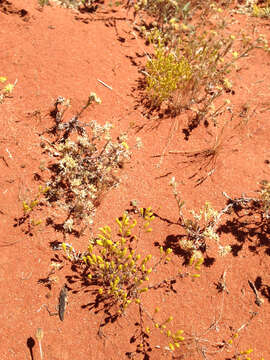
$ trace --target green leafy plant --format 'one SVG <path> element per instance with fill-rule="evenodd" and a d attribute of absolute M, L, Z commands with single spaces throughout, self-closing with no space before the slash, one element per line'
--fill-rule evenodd
<path fill-rule="evenodd" d="M 146 316 L 145 322 L 149 325 L 145 327 L 141 326 L 140 340 L 141 340 L 138 345 L 136 350 L 133 354 L 144 352 L 146 355 L 148 346 L 150 345 L 148 340 L 151 335 L 155 332 L 159 331 L 160 335 L 164 335 L 167 339 L 167 345 L 163 348 L 169 352 L 173 352 L 181 347 L 181 345 L 185 343 L 184 330 L 177 330 L 176 332 L 172 331 L 172 327 L 170 326 L 173 320 L 173 316 L 169 316 L 163 320 L 157 320 L 158 313 L 160 313 L 160 309 L 158 306 L 154 310 L 152 315 L 140 304 L 140 314 Z M 141 325 L 143 321 L 141 320 Z"/>
<path fill-rule="evenodd" d="M 43 195 L 50 189 L 47 187 L 43 188 L 42 186 L 39 186 L 39 190 L 37 194 L 34 198 L 34 200 L 26 201 L 28 200 L 23 200 L 22 204 L 23 208 L 24 215 L 26 216 L 32 212 L 40 203 L 42 195 Z"/>
<path fill-rule="evenodd" d="M 49 180 L 46 184 L 48 190 L 46 193 L 46 199 L 48 203 L 59 211 L 64 213 L 66 218 L 63 224 L 63 228 L 65 232 L 73 232 L 76 220 L 79 225 L 82 221 L 88 225 L 92 224 L 95 211 L 100 202 L 102 196 L 105 192 L 119 184 L 119 180 L 116 176 L 116 170 L 122 167 L 125 160 L 129 159 L 131 153 L 126 142 L 128 136 L 121 134 L 114 143 L 111 137 L 110 132 L 112 126 L 109 122 L 102 126 L 94 120 L 87 124 L 80 124 L 78 119 L 84 110 L 94 102 L 99 103 L 102 101 L 92 92 L 86 104 L 81 111 L 68 122 L 63 122 L 63 117 L 66 110 L 69 105 L 69 101 L 61 97 L 58 98 L 55 104 L 55 112 L 56 126 L 50 131 L 58 136 L 55 142 L 43 137 L 42 147 L 46 153 L 54 160 L 48 163 L 47 167 L 51 175 Z M 85 130 L 85 126 L 89 128 L 91 132 L 90 134 Z M 77 135 L 72 136 L 74 131 Z"/>
<path fill-rule="evenodd" d="M 239 360 L 251 360 L 253 359 L 249 356 L 255 351 L 251 348 L 247 348 L 249 349 L 243 350 L 237 351 L 237 352 L 233 357 L 232 359 Z M 242 329 L 240 328 L 237 333 L 236 331 L 232 336 L 226 343 L 224 341 L 224 345 L 227 349 L 227 351 L 233 346 L 236 340 L 239 336 L 239 331 Z M 264 360 L 264 358 L 260 358 L 260 360 Z"/>

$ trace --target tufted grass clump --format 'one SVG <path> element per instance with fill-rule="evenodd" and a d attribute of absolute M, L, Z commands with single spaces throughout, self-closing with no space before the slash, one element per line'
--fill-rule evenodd
<path fill-rule="evenodd" d="M 110 189 L 118 185 L 120 181 L 116 175 L 116 170 L 122 168 L 125 160 L 129 159 L 131 153 L 126 142 L 127 136 L 123 134 L 119 136 L 114 142 L 109 131 L 114 127 L 108 122 L 103 126 L 93 120 L 86 124 L 79 123 L 79 117 L 86 108 L 95 102 L 100 104 L 101 100 L 92 92 L 87 102 L 79 113 L 66 123 L 62 120 L 67 107 L 69 106 L 69 100 L 60 97 L 56 100 L 55 107 L 55 111 L 56 126 L 50 131 L 57 136 L 54 142 L 43 137 L 42 147 L 52 160 L 48 163 L 47 168 L 50 172 L 50 178 L 45 185 L 48 189 L 45 195 L 48 203 L 53 207 L 64 213 L 65 219 L 63 225 L 64 232 L 71 233 L 77 223 L 83 222 L 85 226 L 93 223 L 93 218 L 96 208 L 99 204 L 104 193 Z M 89 132 L 85 131 L 87 126 L 90 130 Z"/>

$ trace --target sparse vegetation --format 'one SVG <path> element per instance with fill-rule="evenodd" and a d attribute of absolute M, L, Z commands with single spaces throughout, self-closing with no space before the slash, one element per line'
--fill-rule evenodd
<path fill-rule="evenodd" d="M 29 255 L 40 263 L 42 253 L 49 258 L 44 250 L 44 237 L 34 237 L 34 228 L 46 230 L 51 247 L 55 252 L 54 257 L 50 256 L 49 275 L 37 281 L 50 290 L 65 278 L 64 309 L 67 304 L 67 294 L 70 294 L 72 307 L 67 306 L 67 321 L 77 305 L 78 294 L 87 299 L 80 309 L 89 309 L 90 327 L 94 350 L 99 338 L 113 346 L 129 338 L 129 344 L 122 358 L 148 360 L 156 357 L 170 359 L 210 359 L 251 360 L 259 360 L 258 349 L 239 335 L 259 313 L 258 308 L 270 301 L 270 288 L 259 275 L 252 273 L 252 281 L 247 277 L 244 285 L 237 279 L 235 267 L 226 279 L 227 270 L 237 262 L 237 254 L 243 246 L 257 255 L 262 248 L 269 256 L 270 181 L 262 180 L 251 197 L 244 195 L 245 185 L 239 175 L 237 191 L 231 183 L 223 194 L 224 205 L 220 205 L 210 182 L 225 142 L 234 135 L 234 131 L 239 125 L 229 127 L 230 137 L 224 138 L 225 127 L 237 117 L 247 116 L 250 101 L 239 96 L 237 106 L 233 105 L 235 73 L 242 75 L 237 65 L 238 60 L 246 58 L 255 48 L 270 54 L 267 37 L 258 33 L 255 24 L 251 35 L 242 30 L 232 32 L 222 13 L 232 1 L 215 2 L 208 0 L 137 0 L 132 1 L 74 0 L 37 0 L 41 7 L 55 3 L 63 7 L 75 9 L 75 21 L 83 21 L 82 28 L 97 20 L 105 22 L 106 28 L 114 27 L 119 42 L 130 50 L 129 40 L 136 40 L 135 28 L 144 38 L 149 50 L 125 56 L 136 66 L 135 56 L 142 59 L 140 71 L 144 76 L 143 103 L 131 108 L 131 103 L 121 103 L 119 119 L 101 105 L 111 121 L 82 120 L 88 111 L 102 103 L 96 93 L 91 93 L 80 110 L 70 117 L 71 100 L 60 95 L 54 102 L 53 108 L 43 118 L 41 109 L 26 114 L 38 115 L 38 124 L 24 124 L 27 129 L 37 127 L 41 142 L 29 141 L 29 152 L 34 163 L 42 151 L 39 171 L 34 177 L 40 186 L 29 195 L 19 194 L 19 211 L 22 215 L 13 226 L 27 225 L 25 233 L 32 236 Z M 138 110 L 140 105 L 147 105 L 149 119 L 155 111 L 154 119 L 181 115 L 194 129 L 203 120 L 209 136 L 217 130 L 214 141 L 201 140 L 202 148 L 194 141 L 190 149 L 180 137 L 181 147 L 179 151 L 164 151 L 161 156 L 145 152 L 141 159 L 143 166 L 138 173 L 136 160 L 132 163 L 124 181 L 125 191 L 111 193 L 113 200 L 103 209 L 109 217 L 117 200 L 120 205 L 131 184 L 136 184 L 136 196 L 151 197 L 151 190 L 158 187 L 167 176 L 173 176 L 170 183 L 178 211 L 174 217 L 170 195 L 156 191 L 157 210 L 139 206 L 136 199 L 130 202 L 131 207 L 114 214 L 116 225 L 99 227 L 96 235 L 95 215 L 106 193 L 110 190 L 121 186 L 121 172 L 133 158 L 129 143 L 136 139 L 134 129 L 144 129 L 132 118 L 128 118 L 129 126 L 127 131 L 112 135 L 114 126 L 120 120 L 125 127 L 125 117 L 140 115 L 141 121 L 146 120 Z M 23 164 L 18 153 L 17 133 L 11 128 L 22 120 L 7 115 L 8 131 L 0 142 L 15 141 L 16 156 L 6 147 L 0 157 L 8 173 L 1 196 L 12 199 L 10 188 L 19 178 L 19 189 L 25 188 L 23 177 L 27 175 L 27 165 Z M 152 168 L 151 157 L 178 155 L 186 157 L 181 163 L 192 165 L 195 169 L 189 178 L 179 163 L 169 164 L 167 172 L 157 173 Z M 252 1 L 245 2 L 250 20 L 256 23 L 270 17 L 270 1 Z M 7 78 L 0 76 L 0 105 L 10 96 L 18 82 L 8 83 Z M 119 103 L 126 97 L 109 79 L 110 86 L 98 79 L 99 84 Z M 50 356 L 43 341 L 44 331 L 39 327 L 35 334 L 41 360 Z M 250 319 L 244 324 L 239 316 L 234 324 L 234 315 L 240 302 Z M 266 129 L 261 126 L 257 106 L 253 112 L 258 117 L 256 124 L 251 124 L 250 134 L 258 134 Z M 209 294 L 211 310 L 201 318 L 200 306 Z M 161 136 L 156 127 L 157 133 L 149 134 L 148 145 L 156 151 L 156 135 Z M 235 149 L 230 149 L 247 160 L 245 143 Z M 186 208 L 186 202 L 193 201 L 198 194 L 199 208 Z M 187 185 L 186 198 L 179 190 L 175 177 L 179 178 L 179 184 Z M 144 173 L 148 172 L 149 192 L 144 191 Z M 189 180 L 195 180 L 194 195 L 188 193 Z M 27 342 L 32 359 L 34 342 L 32 337 Z M 114 75 L 123 74 L 115 58 Z M 246 252 L 237 265 L 245 270 Z M 99 4 L 105 4 L 97 19 L 94 13 Z M 45 307 L 50 312 L 45 303 L 34 309 L 35 315 Z M 111 333 L 102 330 L 108 323 L 113 324 Z M 134 9 L 134 19 L 127 20 L 130 8 Z M 120 357 L 121 345 L 110 357 Z M 5 223 L 7 216 L 4 206 L 0 211 Z M 119 17 L 117 12 L 119 5 L 126 5 Z M 260 175 L 269 172 L 260 164 Z M 257 97 L 265 96 L 259 85 Z M 270 161 L 267 153 L 263 166 L 269 165 Z M 3 267 L 13 259 L 9 253 Z M 79 325 L 83 327 L 88 321 L 87 315 Z M 17 180 L 15 175 L 18 167 L 22 170 Z M 153 225 L 158 220 L 160 226 L 156 232 Z M 230 166 L 226 171 L 225 181 L 230 175 Z M 46 293 L 45 298 L 48 302 L 52 293 Z M 53 121 L 52 127 L 48 129 L 47 121 Z M 5 110 L 9 105 L 9 101 L 0 108 Z M 121 21 L 126 21 L 123 27 L 117 25 Z M 206 288 L 211 282 L 211 294 Z M 22 249 L 29 251 L 27 242 Z M 137 137 L 138 149 L 142 144 Z M 45 13 L 39 8 L 39 16 Z M 206 199 L 212 195 L 211 203 Z M 50 32 L 55 25 L 49 25 Z M 251 274 L 251 267 L 245 275 Z"/>
<path fill-rule="evenodd" d="M 133 233 L 133 229 L 137 226 L 137 221 L 125 213 L 122 217 L 115 220 L 118 226 L 117 239 L 114 238 L 112 229 L 108 226 L 99 228 L 100 232 L 97 238 L 90 240 L 87 250 L 81 254 L 77 252 L 70 244 L 62 243 L 62 247 L 67 258 L 75 265 L 81 267 L 82 281 L 92 289 L 93 294 L 96 295 L 96 304 L 102 304 L 107 311 L 109 310 L 112 318 L 120 316 L 124 314 L 131 303 L 138 304 L 138 314 L 141 324 L 143 323 L 142 318 L 146 316 L 152 323 L 152 327 L 160 330 L 161 334 L 165 333 L 165 337 L 169 338 L 168 350 L 173 351 L 178 348 L 185 338 L 182 335 L 184 330 L 180 330 L 174 333 L 170 330 L 166 330 L 168 324 L 174 319 L 170 316 L 162 322 L 155 321 L 155 316 L 151 316 L 145 308 L 143 299 L 143 295 L 152 289 L 156 289 L 172 281 L 171 279 L 164 279 L 161 283 L 154 285 L 149 285 L 151 273 L 158 271 L 159 266 L 168 263 L 170 259 L 169 255 L 172 251 L 169 247 L 165 252 L 162 246 L 160 249 L 160 257 L 155 263 L 151 254 L 143 256 L 136 250 L 142 234 L 140 231 L 138 236 Z M 152 229 L 150 225 L 155 218 L 149 206 L 147 209 L 139 209 L 140 218 L 142 219 L 142 226 L 144 233 L 151 233 Z M 147 340 L 151 331 L 148 325 L 144 330 L 141 326 L 140 336 L 138 336 L 138 348 L 139 352 L 147 353 L 149 344 Z M 154 313 L 160 311 L 157 306 Z M 114 305 L 116 307 L 113 314 Z"/>
<path fill-rule="evenodd" d="M 99 227 L 100 233 L 96 239 L 90 240 L 87 251 L 81 256 L 74 256 L 75 251 L 69 247 L 64 243 L 62 245 L 67 257 L 76 263 L 79 260 L 84 268 L 83 273 L 88 279 L 89 286 L 94 285 L 94 293 L 97 293 L 98 302 L 108 303 L 110 307 L 115 303 L 120 314 L 126 309 L 129 304 L 133 301 L 139 304 L 141 300 L 141 294 L 149 290 L 147 285 L 152 269 L 157 267 L 163 261 L 164 261 L 171 250 L 167 250 L 158 262 L 151 267 L 149 265 L 152 255 L 143 256 L 135 251 L 138 240 L 137 236 L 132 234 L 132 230 L 138 222 L 134 219 L 131 223 L 129 216 L 124 213 L 122 217 L 117 219 L 119 239 L 115 241 L 110 226 Z M 150 222 L 155 219 L 149 207 L 145 213 L 141 212 L 144 218 L 144 228 L 148 233 L 151 229 Z"/>
<path fill-rule="evenodd" d="M 244 208 L 249 204 L 254 211 L 258 207 L 260 210 L 260 215 L 263 222 L 269 220 L 269 199 L 270 189 L 269 182 L 265 180 L 260 183 L 259 197 L 244 197 L 233 199 L 225 193 L 222 194 L 229 200 L 226 206 L 221 210 L 219 212 L 212 208 L 210 203 L 206 202 L 203 208 L 197 214 L 194 210 L 190 210 L 191 218 L 184 217 L 183 208 L 185 203 L 181 198 L 177 189 L 177 185 L 174 176 L 169 184 L 172 186 L 174 196 L 178 205 L 179 213 L 179 218 L 178 223 L 184 230 L 187 236 L 180 240 L 179 241 L 179 245 L 182 250 L 186 251 L 189 256 L 191 265 L 197 258 L 200 266 L 203 261 L 203 254 L 209 246 L 208 240 L 214 240 L 218 246 L 218 252 L 220 256 L 224 256 L 231 252 L 231 246 L 227 245 L 223 246 L 220 242 L 220 238 L 218 234 L 218 226 L 223 216 L 229 213 L 233 210 Z"/>
<path fill-rule="evenodd" d="M 65 8 L 78 9 L 82 9 L 86 10 L 90 12 L 95 11 L 97 8 L 99 3 L 103 3 L 102 2 L 101 0 L 50 0 L 52 1 L 58 5 Z M 49 0 L 39 0 L 40 5 L 42 6 L 47 5 L 49 4 Z"/>
<path fill-rule="evenodd" d="M 184 228 L 187 235 L 187 237 L 179 241 L 180 247 L 185 251 L 190 254 L 191 261 L 193 264 L 194 259 L 203 259 L 203 253 L 208 245 L 207 243 L 208 239 L 215 241 L 218 246 L 218 251 L 220 256 L 223 256 L 227 254 L 231 251 L 231 247 L 229 245 L 225 246 L 221 245 L 219 236 L 216 230 L 219 222 L 223 214 L 227 213 L 229 209 L 232 205 L 223 209 L 219 212 L 212 208 L 211 203 L 206 202 L 203 208 L 197 213 L 193 210 L 189 211 L 193 218 L 186 218 L 183 214 L 182 209 L 185 203 L 179 196 L 175 179 L 173 177 L 170 183 L 173 189 L 174 196 L 177 202 L 179 210 L 179 225 Z"/>
<path fill-rule="evenodd" d="M 42 137 L 42 146 L 45 152 L 54 160 L 48 164 L 47 168 L 50 172 L 50 178 L 46 184 L 46 190 L 45 197 L 47 201 L 54 209 L 59 209 L 55 212 L 64 212 L 65 219 L 63 223 L 63 230 L 71 234 L 75 227 L 75 221 L 80 223 L 83 222 L 88 225 L 93 223 L 93 217 L 102 197 L 105 192 L 119 184 L 119 179 L 115 176 L 115 171 L 123 166 L 125 160 L 129 159 L 131 153 L 126 142 L 126 135 L 120 135 L 117 140 L 113 143 L 110 133 L 112 126 L 109 122 L 102 126 L 93 120 L 87 124 L 80 124 L 78 120 L 83 111 L 94 102 L 99 103 L 102 101 L 92 92 L 86 104 L 79 113 L 68 122 L 63 122 L 63 117 L 66 110 L 69 106 L 69 100 L 60 97 L 56 100 L 55 107 L 55 115 L 56 125 L 50 132 L 56 134 L 57 138 L 55 141 Z M 84 127 L 90 128 L 91 134 L 89 135 Z M 72 139 L 73 132 L 77 133 Z"/>
<path fill-rule="evenodd" d="M 164 33 L 157 29 L 147 32 L 146 35 L 153 44 L 155 48 L 154 56 L 149 58 L 146 65 L 146 89 L 150 102 L 151 107 L 158 107 L 164 102 L 172 113 L 178 113 L 184 110 L 192 110 L 198 123 L 207 116 L 211 118 L 211 110 L 215 105 L 216 99 L 226 92 L 232 91 L 233 84 L 227 75 L 235 68 L 236 61 L 248 55 L 250 51 L 256 48 L 268 49 L 268 42 L 261 36 L 254 40 L 243 33 L 238 41 L 238 45 L 235 49 L 236 37 L 237 36 L 226 34 L 216 27 L 212 30 L 205 30 L 201 25 L 197 26 L 180 24 L 176 30 L 170 34 L 168 39 L 168 33 Z"/>
<path fill-rule="evenodd" d="M 140 0 L 134 6 L 136 11 L 144 11 L 155 20 L 147 24 L 142 21 L 138 28 L 140 32 L 154 47 L 154 55 L 148 54 L 148 59 L 144 71 L 146 85 L 145 86 L 148 100 L 147 104 L 151 109 L 158 108 L 162 105 L 174 115 L 186 110 L 192 110 L 196 124 L 207 117 L 211 121 L 211 109 L 218 105 L 217 99 L 225 93 L 233 92 L 233 85 L 230 74 L 237 68 L 236 64 L 238 60 L 249 55 L 254 48 L 261 48 L 269 52 L 268 41 L 261 34 L 257 38 L 243 32 L 237 35 L 231 33 L 230 26 L 223 17 L 223 8 L 212 2 L 188 1 L 174 1 L 164 0 L 160 1 Z M 225 8 L 229 6 L 230 1 L 223 4 Z"/>

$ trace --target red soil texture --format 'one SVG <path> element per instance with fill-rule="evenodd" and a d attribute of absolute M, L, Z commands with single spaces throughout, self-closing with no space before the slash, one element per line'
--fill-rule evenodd
<path fill-rule="evenodd" d="M 232 77 L 234 91 L 223 96 L 229 99 L 234 116 L 228 123 L 225 114 L 218 126 L 200 124 L 187 136 L 183 130 L 188 128 L 189 121 L 188 112 L 183 112 L 175 117 L 147 114 L 143 105 L 138 85 L 150 48 L 133 28 L 133 12 L 122 6 L 110 6 L 109 1 L 99 4 L 95 12 L 83 12 L 58 6 L 54 2 L 42 8 L 36 0 L 0 0 L 0 41 L 1 45 L 0 74 L 13 83 L 18 80 L 11 96 L 6 97 L 0 107 L 0 227 L 1 231 L 0 280 L 1 287 L 0 340 L 0 360 L 42 359 L 36 334 L 38 328 L 43 329 L 42 350 L 44 360 L 184 359 L 188 360 L 211 359 L 223 360 L 236 359 L 270 359 L 270 269 L 269 258 L 270 252 L 269 223 L 263 226 L 255 210 L 245 209 L 225 215 L 222 219 L 219 233 L 221 244 L 232 246 L 232 251 L 224 257 L 218 256 L 218 248 L 214 240 L 208 240 L 205 254 L 206 262 L 201 266 L 199 278 L 175 275 L 195 272 L 186 262 L 179 245 L 179 239 L 185 234 L 178 222 L 179 212 L 170 184 L 171 177 L 175 177 L 181 197 L 185 202 L 185 210 L 194 209 L 197 213 L 208 200 L 217 211 L 225 208 L 227 201 L 223 192 L 233 198 L 258 196 L 259 182 L 270 179 L 270 124 L 269 119 L 270 55 L 262 50 L 256 49 L 239 61 L 238 70 Z M 138 249 L 143 255 L 152 254 L 152 263 L 158 262 L 160 246 L 171 247 L 170 262 L 155 269 L 149 281 L 151 287 L 167 278 L 177 280 L 151 289 L 142 296 L 144 314 L 140 316 L 138 304 L 133 303 L 116 321 L 100 304 L 95 307 L 95 296 L 61 251 L 52 249 L 50 243 L 64 241 L 62 233 L 55 230 L 44 221 L 29 231 L 26 224 L 20 224 L 19 219 L 23 217 L 22 203 L 34 197 L 42 180 L 40 165 L 44 157 L 40 146 L 41 134 L 53 125 L 51 113 L 55 99 L 59 96 L 71 99 L 71 107 L 65 116 L 70 117 L 83 107 L 91 91 L 102 99 L 102 104 L 91 105 L 82 115 L 81 122 L 95 120 L 102 124 L 110 122 L 114 125 L 113 134 L 127 133 L 132 157 L 120 170 L 121 184 L 104 195 L 96 212 L 92 231 L 96 234 L 99 227 L 109 224 L 116 233 L 115 219 L 130 207 L 130 202 L 135 199 L 142 208 L 151 206 L 156 217 L 151 225 L 154 231 L 139 236 Z M 233 34 L 244 28 L 270 39 L 269 19 L 254 18 L 249 15 L 225 12 L 230 20 L 234 19 Z M 151 319 L 160 324 L 170 316 L 174 318 L 167 326 L 172 332 L 182 329 L 185 339 L 173 353 L 168 346 L 170 339 L 155 327 Z M 64 282 L 68 287 L 68 300 L 64 321 L 49 314 L 54 312 Z M 189 158 L 182 153 L 200 153 L 213 147 L 225 123 L 221 144 L 215 157 L 210 159 L 202 155 Z M 86 250 L 90 234 L 76 238 L 69 234 L 67 242 L 80 251 Z M 46 206 L 35 211 L 35 218 L 46 219 Z M 149 337 L 142 339 L 139 334 L 147 327 L 151 329 Z M 262 303 L 258 305 L 255 292 L 248 282 L 252 282 Z M 141 137 L 142 148 L 136 149 L 136 137 Z M 54 262 L 61 265 L 52 272 Z M 249 349 L 254 350 L 249 354 L 240 354 Z M 156 306 L 161 310 L 155 314 Z"/>

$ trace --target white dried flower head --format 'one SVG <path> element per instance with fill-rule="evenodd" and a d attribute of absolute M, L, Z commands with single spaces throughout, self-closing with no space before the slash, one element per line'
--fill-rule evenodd
<path fill-rule="evenodd" d="M 111 137 L 110 133 L 107 133 L 104 137 L 105 140 L 107 141 L 111 141 Z"/>
<path fill-rule="evenodd" d="M 87 221 L 89 225 L 92 225 L 94 221 L 93 220 L 94 212 L 91 216 L 87 216 L 85 217 L 85 221 Z"/>
<path fill-rule="evenodd" d="M 82 199 L 86 199 L 88 195 L 87 191 L 83 189 L 84 190 L 80 190 L 78 196 L 79 194 L 79 198 Z"/>
<path fill-rule="evenodd" d="M 203 232 L 203 236 L 206 237 L 207 237 L 214 240 L 218 242 L 219 241 L 219 237 L 217 233 L 216 233 L 212 227 L 209 227 Z"/>
<path fill-rule="evenodd" d="M 74 179 L 70 181 L 72 187 L 73 186 L 74 187 L 82 185 L 81 184 L 81 179 Z"/>
<path fill-rule="evenodd" d="M 73 169 L 74 168 L 77 166 L 77 162 L 72 157 L 68 155 L 65 155 L 63 159 L 60 160 L 60 166 L 63 168 Z"/>
<path fill-rule="evenodd" d="M 87 148 L 91 145 L 87 136 L 78 136 L 77 140 L 79 145 L 83 146 L 83 147 Z"/>
<path fill-rule="evenodd" d="M 95 207 L 93 203 L 89 200 L 85 203 L 85 209 L 89 212 L 93 212 Z"/>
<path fill-rule="evenodd" d="M 200 259 L 204 257 L 203 256 L 201 252 L 202 251 L 196 250 L 194 252 L 193 250 L 192 256 L 194 260 Z"/>
<path fill-rule="evenodd" d="M 176 185 L 175 177 L 172 177 L 169 183 L 169 185 L 173 186 Z"/>
<path fill-rule="evenodd" d="M 142 139 L 140 137 L 136 137 L 136 145 L 137 149 L 139 149 L 143 147 Z"/>
<path fill-rule="evenodd" d="M 107 121 L 103 127 L 105 131 L 109 131 L 113 128 L 113 124 L 112 124 L 108 122 Z"/>
<path fill-rule="evenodd" d="M 79 196 L 81 191 L 80 189 L 74 188 L 73 187 L 72 192 L 77 196 Z"/>
<path fill-rule="evenodd" d="M 179 243 L 180 246 L 183 250 L 188 251 L 193 250 L 195 249 L 195 245 L 194 244 L 191 240 L 183 239 L 184 240 L 180 240 Z"/>
<path fill-rule="evenodd" d="M 63 226 L 64 230 L 68 232 L 72 232 L 73 226 L 73 219 L 71 218 L 67 220 L 66 221 Z"/>
<path fill-rule="evenodd" d="M 99 104 L 101 103 L 101 99 L 95 94 L 97 93 L 91 92 L 89 97 L 89 101 L 92 101 L 90 102 L 94 101 Z"/>
<path fill-rule="evenodd" d="M 221 257 L 222 255 L 222 257 L 227 255 L 227 254 L 231 252 L 232 249 L 230 245 L 222 246 L 220 244 L 218 252 Z"/>
<path fill-rule="evenodd" d="M 93 193 L 97 192 L 97 189 L 95 185 L 91 184 L 88 186 L 89 191 L 93 192 Z"/>
<path fill-rule="evenodd" d="M 64 142 L 66 143 L 61 143 L 56 147 L 58 151 L 63 152 L 70 150 L 75 150 L 77 149 L 77 145 L 72 141 L 68 139 Z"/>

